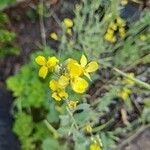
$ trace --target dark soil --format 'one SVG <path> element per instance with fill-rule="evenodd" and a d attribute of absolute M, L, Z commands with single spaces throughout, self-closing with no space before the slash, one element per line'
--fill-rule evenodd
<path fill-rule="evenodd" d="M 0 150 L 19 150 L 19 144 L 16 138 L 12 132 L 12 127 L 13 121 L 12 116 L 10 111 L 11 109 L 12 98 L 10 93 L 2 87 L 0 85 Z"/>
<path fill-rule="evenodd" d="M 145 130 L 143 133 L 142 133 L 139 135 L 132 141 L 127 145 L 122 148 L 121 150 L 150 150 L 150 129 Z"/>

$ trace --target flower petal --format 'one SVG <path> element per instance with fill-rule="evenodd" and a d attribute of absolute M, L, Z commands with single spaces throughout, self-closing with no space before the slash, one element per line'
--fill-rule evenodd
<path fill-rule="evenodd" d="M 56 66 L 58 64 L 59 60 L 54 56 L 53 57 L 49 57 L 47 62 L 47 66 L 50 68 L 52 68 Z"/>
<path fill-rule="evenodd" d="M 58 95 L 62 98 L 68 98 L 68 93 L 67 93 L 63 90 L 59 92 Z"/>
<path fill-rule="evenodd" d="M 61 98 L 58 96 L 56 92 L 55 91 L 52 95 L 53 98 L 57 101 L 61 101 Z"/>
<path fill-rule="evenodd" d="M 76 77 L 71 83 L 72 89 L 77 93 L 84 93 L 86 90 L 88 86 L 88 82 L 85 80 L 79 77 Z"/>
<path fill-rule="evenodd" d="M 69 79 L 65 76 L 63 75 L 59 78 L 58 82 L 61 88 L 65 88 L 69 83 Z"/>
<path fill-rule="evenodd" d="M 93 72 L 97 70 L 98 69 L 98 65 L 97 62 L 93 61 L 91 62 L 87 65 L 86 70 L 88 72 Z"/>
<path fill-rule="evenodd" d="M 71 28 L 73 25 L 73 21 L 69 18 L 65 18 L 64 21 L 63 21 L 66 28 Z"/>
<path fill-rule="evenodd" d="M 87 63 L 87 59 L 85 55 L 82 55 L 80 61 L 81 66 L 84 67 L 85 67 Z"/>
<path fill-rule="evenodd" d="M 56 91 L 58 87 L 58 82 L 55 80 L 51 80 L 49 84 L 49 86 L 51 90 Z"/>
<path fill-rule="evenodd" d="M 46 66 L 42 66 L 39 71 L 39 76 L 43 78 L 44 80 L 47 75 L 48 73 L 48 68 Z"/>
<path fill-rule="evenodd" d="M 83 74 L 83 70 L 82 66 L 77 63 L 76 61 L 71 59 L 68 63 L 67 68 L 69 73 L 71 77 L 75 77 L 79 76 Z"/>
<path fill-rule="evenodd" d="M 46 58 L 43 56 L 37 56 L 35 59 L 36 63 L 40 65 L 45 65 L 46 63 Z"/>

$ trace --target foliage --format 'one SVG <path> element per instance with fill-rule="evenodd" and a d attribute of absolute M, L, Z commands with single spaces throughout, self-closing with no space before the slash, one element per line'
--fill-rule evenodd
<path fill-rule="evenodd" d="M 10 31 L 6 28 L 6 24 L 10 23 L 9 22 L 9 19 L 7 15 L 4 13 L 0 12 L 0 21 L 1 19 L 0 26 L 0 57 L 3 57 L 7 55 L 15 54 L 15 55 L 19 54 L 19 49 L 14 45 L 14 41 L 16 37 L 15 33 Z"/>
<path fill-rule="evenodd" d="M 38 149 L 48 150 L 50 147 L 55 150 L 61 149 L 65 150 L 74 149 L 76 150 L 99 149 L 107 150 L 115 147 L 116 143 L 120 141 L 119 137 L 137 128 L 139 124 L 145 124 L 149 123 L 149 100 L 146 99 L 144 109 L 140 110 L 140 119 L 135 118 L 134 122 L 139 122 L 135 125 L 129 118 L 134 112 L 133 95 L 147 94 L 150 88 L 150 84 L 141 81 L 134 67 L 140 64 L 146 64 L 149 59 L 148 51 L 150 39 L 149 35 L 150 30 L 148 29 L 150 13 L 143 13 L 137 22 L 130 22 L 121 17 L 121 12 L 124 6 L 120 5 L 119 1 L 113 0 L 107 3 L 103 1 L 91 0 L 87 0 L 76 5 L 75 12 L 75 17 L 73 21 L 66 17 L 60 24 L 62 31 L 60 34 L 52 32 L 50 36 L 52 39 L 60 43 L 58 53 L 47 47 L 38 52 L 34 53 L 31 57 L 30 62 L 22 67 L 19 73 L 7 80 L 7 87 L 12 91 L 15 98 L 14 107 L 16 121 L 14 127 L 14 132 L 18 135 L 23 150 Z M 90 78 L 86 69 L 87 65 L 85 55 L 90 61 L 94 60 L 100 63 L 100 68 L 97 75 L 93 74 Z M 80 70 L 85 75 L 82 79 L 88 81 L 91 86 L 85 95 L 83 94 L 87 86 L 83 83 L 72 86 L 74 81 L 70 76 L 71 73 L 81 78 Z M 64 88 L 61 83 L 60 77 L 66 73 L 70 68 L 68 80 L 67 87 L 65 82 L 66 78 L 63 77 Z M 66 67 L 69 61 L 68 58 L 75 58 L 67 71 Z M 95 94 L 90 95 L 90 89 Z M 80 85 L 81 91 L 78 90 L 78 85 Z M 51 90 L 49 90 L 49 80 Z M 65 96 L 69 94 L 69 99 Z M 109 37 L 105 38 L 107 33 Z M 86 80 L 88 78 L 95 80 Z M 86 129 L 90 126 L 90 130 Z M 25 131 L 29 128 L 28 132 Z M 36 63 L 40 65 L 39 67 Z"/>
<path fill-rule="evenodd" d="M 1 0 L 0 3 L 0 10 L 1 10 L 10 5 L 16 2 L 16 0 Z"/>

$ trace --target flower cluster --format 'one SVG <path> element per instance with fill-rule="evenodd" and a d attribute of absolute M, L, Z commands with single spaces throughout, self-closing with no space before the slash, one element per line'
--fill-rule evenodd
<path fill-rule="evenodd" d="M 41 65 L 41 67 L 39 71 L 39 76 L 43 78 L 45 78 L 50 70 L 50 72 L 55 72 L 56 74 L 56 69 L 58 74 L 58 79 L 57 80 L 53 79 L 50 81 L 49 86 L 52 91 L 52 97 L 57 101 L 59 101 L 63 99 L 67 99 L 68 98 L 68 94 L 66 91 L 67 87 L 71 87 L 74 92 L 79 93 L 84 93 L 88 87 L 88 83 L 87 80 L 84 79 L 84 76 L 91 80 L 90 73 L 94 72 L 98 69 L 98 65 L 97 62 L 93 61 L 92 61 L 88 63 L 87 59 L 85 55 L 82 55 L 79 63 L 77 60 L 69 58 L 62 64 L 60 64 L 58 59 L 54 56 L 53 57 L 49 57 L 48 60 L 43 56 L 38 56 L 35 60 L 37 64 Z M 76 107 L 77 102 L 71 101 L 70 102 L 68 105 L 72 108 Z"/>
<path fill-rule="evenodd" d="M 104 37 L 104 39 L 112 43 L 116 42 L 117 38 L 118 37 L 114 34 L 117 33 L 119 32 L 119 36 L 123 39 L 125 38 L 126 34 L 125 28 L 126 24 L 126 23 L 122 18 L 118 17 L 117 17 L 115 21 L 110 23 L 110 24 Z"/>

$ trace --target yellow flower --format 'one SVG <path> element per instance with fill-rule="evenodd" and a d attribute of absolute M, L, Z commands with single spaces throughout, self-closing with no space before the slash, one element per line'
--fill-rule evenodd
<path fill-rule="evenodd" d="M 58 63 L 59 61 L 56 57 L 52 56 L 54 57 L 49 57 L 48 60 L 48 62 L 45 57 L 40 55 L 41 56 L 37 56 L 35 59 L 36 63 L 40 65 L 41 67 L 39 71 L 39 76 L 43 78 L 43 79 L 47 76 L 48 72 L 48 69 L 52 70 Z"/>
<path fill-rule="evenodd" d="M 95 72 L 98 68 L 99 67 L 97 63 L 98 62 L 92 61 L 89 63 L 87 63 L 87 59 L 85 55 L 82 55 L 80 61 L 80 65 L 82 66 L 83 70 L 83 74 L 90 79 L 91 79 L 90 76 L 90 74 L 88 73 Z"/>
<path fill-rule="evenodd" d="M 126 22 L 121 18 L 118 16 L 116 19 L 117 25 L 121 27 L 122 27 L 126 26 Z"/>
<path fill-rule="evenodd" d="M 91 144 L 90 146 L 90 150 L 101 150 L 101 147 L 97 144 Z"/>
<path fill-rule="evenodd" d="M 67 33 L 70 35 L 72 35 L 72 31 L 69 27 L 69 29 L 67 29 Z"/>
<path fill-rule="evenodd" d="M 140 40 L 142 41 L 146 41 L 147 40 L 147 36 L 143 34 L 140 35 Z"/>
<path fill-rule="evenodd" d="M 113 34 L 107 33 L 104 35 L 104 39 L 112 43 L 116 42 L 116 38 Z"/>
<path fill-rule="evenodd" d="M 63 21 L 64 24 L 66 28 L 71 28 L 73 25 L 73 21 L 70 19 L 69 18 L 65 18 Z"/>
<path fill-rule="evenodd" d="M 123 79 L 123 83 L 127 84 L 128 85 L 134 85 L 135 82 L 132 80 L 130 78 L 133 78 L 135 77 L 134 73 L 129 73 L 127 74 L 129 78 L 126 78 L 128 77 L 126 77 Z"/>
<path fill-rule="evenodd" d="M 85 127 L 87 128 L 85 128 L 87 133 L 91 133 L 92 131 L 92 127 L 90 125 L 90 124 Z"/>
<path fill-rule="evenodd" d="M 76 108 L 78 101 L 69 101 L 68 104 L 69 108 L 74 109 Z"/>
<path fill-rule="evenodd" d="M 121 27 L 120 26 L 119 31 L 121 38 L 123 38 L 127 35 L 126 34 L 125 28 Z"/>
<path fill-rule="evenodd" d="M 66 75 L 70 82 L 71 86 L 74 91 L 78 93 L 82 93 L 85 92 L 86 88 L 87 90 L 88 85 L 87 81 L 81 78 L 80 76 L 83 75 L 83 69 L 81 65 L 79 64 L 78 63 L 76 60 L 72 59 L 68 59 L 67 62 L 67 71 Z"/>
<path fill-rule="evenodd" d="M 113 29 L 115 32 L 117 29 L 117 24 L 113 22 L 111 22 L 109 26 L 109 28 Z"/>
<path fill-rule="evenodd" d="M 76 92 L 78 93 L 82 93 L 86 91 L 85 90 L 88 88 L 88 84 L 87 81 L 80 77 L 84 75 L 87 76 L 90 80 L 90 76 L 89 73 L 96 71 L 98 69 L 98 65 L 95 61 L 91 61 L 91 62 L 87 64 L 87 57 L 86 59 L 85 55 L 82 55 L 81 59 L 80 60 L 80 65 L 76 60 L 72 59 L 69 59 L 67 62 L 67 67 L 68 75 L 67 75 L 70 81 L 72 89 Z"/>
<path fill-rule="evenodd" d="M 131 94 L 131 90 L 127 88 L 124 88 L 119 94 L 119 95 L 123 100 L 127 100 L 129 98 L 129 94 Z"/>
<path fill-rule="evenodd" d="M 49 57 L 47 63 L 47 67 L 51 69 L 53 69 L 59 62 L 59 61 L 54 55 L 53 57 Z"/>
<path fill-rule="evenodd" d="M 53 91 L 52 96 L 56 101 L 59 101 L 63 98 L 67 98 L 68 96 L 68 95 L 65 91 L 65 87 L 67 86 L 65 82 L 65 85 L 62 81 L 62 78 L 65 78 L 63 77 L 61 78 L 60 76 L 60 79 L 58 81 L 54 80 L 51 80 L 49 84 L 50 89 Z"/>
<path fill-rule="evenodd" d="M 58 40 L 58 35 L 54 32 L 50 34 L 50 37 L 55 40 Z"/>

